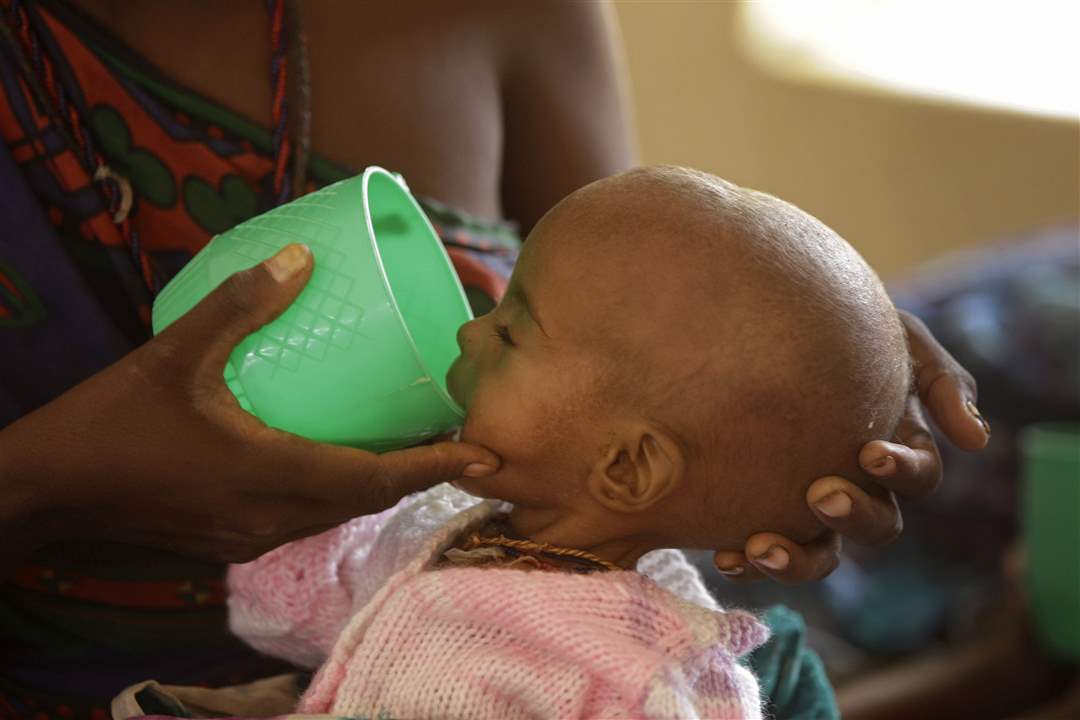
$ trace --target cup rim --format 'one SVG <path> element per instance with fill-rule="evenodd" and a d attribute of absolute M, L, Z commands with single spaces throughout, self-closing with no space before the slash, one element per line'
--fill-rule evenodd
<path fill-rule="evenodd" d="M 372 223 L 369 199 L 369 182 L 374 175 L 384 176 L 399 189 L 429 232 L 438 252 L 449 267 L 451 277 L 458 293 L 458 297 L 468 319 L 472 319 L 473 315 L 463 287 L 444 246 L 426 214 L 419 205 L 401 176 L 378 166 L 369 166 L 363 172 L 361 186 L 362 210 L 368 237 L 379 274 L 391 307 L 403 331 L 414 358 L 429 380 L 437 395 L 449 409 L 460 418 L 465 418 L 465 411 L 450 395 L 434 375 L 417 347 L 408 325 L 399 307 L 383 262 Z"/>

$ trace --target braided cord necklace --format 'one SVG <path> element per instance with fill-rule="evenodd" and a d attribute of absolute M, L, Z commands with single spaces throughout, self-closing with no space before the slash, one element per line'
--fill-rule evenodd
<path fill-rule="evenodd" d="M 160 279 L 149 256 L 140 245 L 139 235 L 132 225 L 133 189 L 129 180 L 109 166 L 97 147 L 66 79 L 57 69 L 61 64 L 51 45 L 43 40 L 38 25 L 30 16 L 30 0 L 5 0 L 4 16 L 0 26 L 0 37 L 10 46 L 20 72 L 39 106 L 48 115 L 52 125 L 83 166 L 103 198 L 112 220 L 129 250 L 130 258 L 145 286 L 153 297 L 160 288 Z M 271 59 L 273 175 L 271 184 L 275 205 L 282 204 L 304 192 L 310 148 L 311 107 L 309 65 L 298 0 L 264 0 L 270 21 Z M 294 118 L 290 123 L 290 103 L 295 107 Z"/>
<path fill-rule="evenodd" d="M 310 151 L 310 133 L 311 119 L 310 80 L 306 36 L 303 31 L 299 0 L 264 0 L 269 17 L 272 53 L 270 71 L 270 81 L 273 92 L 272 107 L 274 170 L 272 187 L 278 205 L 288 202 L 291 198 L 303 194 Z M 295 108 L 291 124 L 289 113 L 290 105 Z M 290 67 L 296 71 L 294 79 Z"/>
<path fill-rule="evenodd" d="M 583 550 L 534 541 L 520 537 L 509 537 L 514 534 L 508 529 L 505 516 L 497 516 L 488 525 L 489 532 L 473 531 L 460 546 L 461 550 L 467 552 L 483 548 L 498 548 L 510 557 L 513 565 L 524 560 L 526 564 L 542 569 L 558 569 L 552 566 L 552 562 L 569 561 L 579 566 L 579 570 L 586 572 L 600 570 L 615 571 L 623 568 L 592 553 Z"/>

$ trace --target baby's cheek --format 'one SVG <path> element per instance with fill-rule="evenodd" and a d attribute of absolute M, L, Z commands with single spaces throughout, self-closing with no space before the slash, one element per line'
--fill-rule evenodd
<path fill-rule="evenodd" d="M 545 428 L 533 398 L 524 396 L 512 386 L 508 387 L 492 382 L 479 383 L 473 394 L 462 431 L 462 440 L 481 445 L 500 455 L 504 461 L 533 454 L 538 446 L 546 439 Z"/>
<path fill-rule="evenodd" d="M 524 411 L 528 409 L 519 399 L 515 402 L 485 404 L 481 402 L 473 404 L 462 430 L 461 441 L 486 447 L 500 457 L 500 468 L 495 474 L 481 478 L 464 478 L 455 484 L 465 492 L 482 497 L 497 498 L 517 503 L 534 500 L 539 489 L 537 484 L 557 468 L 558 456 L 547 443 L 551 440 Z"/>

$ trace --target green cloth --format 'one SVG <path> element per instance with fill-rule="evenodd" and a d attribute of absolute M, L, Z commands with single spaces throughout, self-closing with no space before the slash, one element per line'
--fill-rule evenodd
<path fill-rule="evenodd" d="M 747 663 L 758 677 L 762 694 L 767 699 L 766 714 L 776 720 L 839 720 L 840 716 L 833 689 L 828 679 L 822 662 L 816 653 L 805 645 L 805 625 L 801 615 L 784 606 L 776 605 L 768 608 L 762 618 L 772 632 L 770 640 L 749 655 Z"/>

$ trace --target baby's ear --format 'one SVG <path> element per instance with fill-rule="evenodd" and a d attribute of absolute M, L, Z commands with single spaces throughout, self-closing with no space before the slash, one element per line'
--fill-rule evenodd
<path fill-rule="evenodd" d="M 647 424 L 629 429 L 618 436 L 592 468 L 587 484 L 589 492 L 597 502 L 612 511 L 623 513 L 638 513 L 653 507 L 684 481 L 686 464 L 683 447 L 672 434 L 661 428 Z"/>

